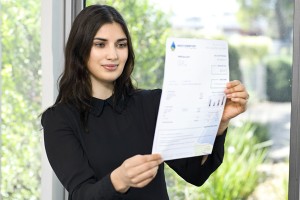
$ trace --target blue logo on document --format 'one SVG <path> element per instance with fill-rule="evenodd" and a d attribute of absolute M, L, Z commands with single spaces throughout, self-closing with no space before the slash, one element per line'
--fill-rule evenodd
<path fill-rule="evenodd" d="M 174 40 L 171 45 L 171 50 L 174 51 L 176 47 L 176 46 L 174 42 Z"/>

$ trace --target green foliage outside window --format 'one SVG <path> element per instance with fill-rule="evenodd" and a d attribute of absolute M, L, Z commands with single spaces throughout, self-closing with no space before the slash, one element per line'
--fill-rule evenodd
<path fill-rule="evenodd" d="M 229 46 L 228 50 L 229 58 L 229 68 L 230 80 L 238 80 L 243 81 L 243 78 L 242 73 L 240 69 L 240 63 L 239 65 L 240 57 L 240 56 L 237 49 L 234 47 L 230 45 Z"/>
<path fill-rule="evenodd" d="M 1 0 L 1 19 L 2 23 L 0 28 L 1 32 L 2 60 L 2 68 L 1 72 L 2 80 L 2 85 L 1 89 L 2 93 L 1 101 L 2 109 L 1 117 L 2 121 L 1 126 L 1 138 L 2 142 L 1 163 L 1 195 L 3 200 L 21 200 L 28 199 L 32 200 L 39 199 L 40 191 L 40 165 L 41 135 L 38 116 L 41 111 L 41 103 L 40 99 L 41 85 L 40 78 L 41 74 L 40 43 L 40 1 L 36 0 L 27 1 L 19 0 Z"/>
<path fill-rule="evenodd" d="M 240 8 L 237 16 L 241 25 L 247 30 L 251 32 L 257 31 L 257 34 L 261 34 L 261 28 L 260 23 L 262 22 L 268 23 L 266 30 L 265 29 L 267 35 L 275 39 L 278 39 L 283 42 L 291 42 L 292 38 L 293 20 L 293 16 L 294 0 L 284 0 L 286 1 L 278 0 L 251 0 L 253 1 L 245 0 L 236 0 Z"/>
<path fill-rule="evenodd" d="M 268 99 L 269 101 L 280 102 L 291 102 L 292 96 L 292 90 L 291 86 L 292 80 L 291 81 L 292 73 L 292 61 L 290 57 L 284 56 L 278 56 L 280 57 L 275 57 L 271 58 L 266 61 L 267 77 L 267 93 Z"/>

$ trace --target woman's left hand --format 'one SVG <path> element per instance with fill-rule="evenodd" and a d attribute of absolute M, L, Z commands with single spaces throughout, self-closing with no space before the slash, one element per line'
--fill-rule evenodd
<path fill-rule="evenodd" d="M 218 132 L 218 135 L 221 135 L 225 130 L 228 126 L 229 121 L 233 118 L 242 113 L 246 111 L 247 106 L 247 102 L 249 98 L 249 95 L 244 85 L 239 81 L 237 80 L 233 80 L 235 81 L 231 81 L 226 84 L 225 94 L 227 98 L 221 121 Z"/>

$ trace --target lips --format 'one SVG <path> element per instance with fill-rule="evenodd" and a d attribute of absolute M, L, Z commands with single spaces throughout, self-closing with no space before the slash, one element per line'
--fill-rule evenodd
<path fill-rule="evenodd" d="M 117 69 L 118 65 L 116 64 L 105 64 L 107 65 L 102 65 L 105 69 L 109 71 L 113 71 Z"/>

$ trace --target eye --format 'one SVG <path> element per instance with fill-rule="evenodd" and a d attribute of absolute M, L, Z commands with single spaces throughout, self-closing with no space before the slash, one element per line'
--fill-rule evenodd
<path fill-rule="evenodd" d="M 127 48 L 127 42 L 121 42 L 117 44 L 117 47 L 120 48 Z"/>
<path fill-rule="evenodd" d="M 95 43 L 93 44 L 97 47 L 104 48 L 105 46 L 105 44 L 103 43 Z"/>

